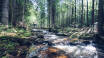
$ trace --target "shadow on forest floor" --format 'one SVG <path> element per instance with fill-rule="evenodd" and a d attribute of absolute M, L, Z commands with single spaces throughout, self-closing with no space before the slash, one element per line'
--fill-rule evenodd
<path fill-rule="evenodd" d="M 0 38 L 0 57 L 1 57 L 5 56 L 3 57 L 9 56 L 13 57 L 13 56 L 17 57 L 15 56 L 21 57 L 19 56 L 24 57 L 25 57 L 27 53 L 28 49 L 31 44 L 32 43 L 28 40 L 22 38 L 14 37 L 7 36 L 3 36 L 1 37 Z"/>

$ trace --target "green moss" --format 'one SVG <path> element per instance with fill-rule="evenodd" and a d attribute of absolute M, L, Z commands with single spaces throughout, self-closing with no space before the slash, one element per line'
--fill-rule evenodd
<path fill-rule="evenodd" d="M 80 39 L 86 39 L 87 40 L 92 39 L 93 35 L 94 34 L 87 34 L 86 33 L 82 34 L 79 38 Z"/>
<path fill-rule="evenodd" d="M 29 37 L 27 36 L 31 36 L 31 33 L 24 33 L 24 36 Z"/>
<path fill-rule="evenodd" d="M 77 38 L 79 36 L 75 35 L 71 35 L 70 38 Z"/>
<path fill-rule="evenodd" d="M 6 32 L 16 32 L 14 30 L 16 29 L 12 28 L 9 28 L 11 29 L 7 29 Z"/>
<path fill-rule="evenodd" d="M 0 25 L 0 31 L 1 33 L 3 29 L 4 31 L 5 27 L 4 25 Z"/>
<path fill-rule="evenodd" d="M 16 46 L 20 46 L 20 45 L 25 43 L 26 40 L 25 39 L 21 39 L 16 37 L 12 37 L 2 36 L 4 37 L 0 37 L 0 57 L 6 57 L 4 56 L 8 53 L 9 54 L 14 54 L 15 51 L 15 55 L 16 53 L 18 49 L 17 50 Z M 20 43 L 20 41 L 21 41 L 21 42 Z"/>
<path fill-rule="evenodd" d="M 32 33 L 30 31 L 22 30 L 18 32 L 18 36 L 16 37 L 22 37 L 20 38 L 27 37 L 28 37 L 32 35 Z"/>
<path fill-rule="evenodd" d="M 1 58 L 10 58 L 8 56 L 4 56 Z"/>
<path fill-rule="evenodd" d="M 26 45 L 25 43 L 29 42 L 27 39 L 27 42 L 25 38 L 23 40 L 23 37 L 28 37 L 31 36 L 31 32 L 28 30 L 26 30 L 18 28 L 11 28 L 13 27 L 9 28 L 5 28 L 5 26 L 0 26 L 0 35 L 1 33 L 1 32 L 10 33 L 14 33 L 18 35 L 13 37 L 14 36 L 0 36 L 0 58 L 9 58 L 5 55 L 8 53 L 9 54 L 13 54 L 13 53 L 18 51 L 19 50 L 15 47 L 20 46 L 25 44 Z"/>

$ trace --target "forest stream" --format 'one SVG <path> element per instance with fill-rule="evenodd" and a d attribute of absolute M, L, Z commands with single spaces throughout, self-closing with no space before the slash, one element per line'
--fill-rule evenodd
<path fill-rule="evenodd" d="M 38 43 L 33 43 L 29 50 L 29 52 L 26 57 L 27 58 L 98 58 L 98 53 L 94 43 L 91 41 L 90 40 L 88 44 L 80 42 L 80 41 L 73 43 L 71 43 L 67 36 L 66 36 L 61 33 L 57 33 L 57 34 L 53 32 L 50 32 L 46 30 L 43 30 L 33 29 L 34 32 L 38 32 L 44 34 L 43 36 L 44 38 L 42 39 L 44 39 L 40 44 L 40 41 L 38 45 Z"/>
<path fill-rule="evenodd" d="M 104 0 L 0 0 L 0 58 L 104 58 Z"/>

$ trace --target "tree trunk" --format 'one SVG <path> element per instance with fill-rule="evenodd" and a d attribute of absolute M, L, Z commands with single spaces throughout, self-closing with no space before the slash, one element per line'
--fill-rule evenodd
<path fill-rule="evenodd" d="M 52 0 L 51 4 L 52 2 L 52 7 L 51 5 L 52 9 L 50 10 L 52 10 L 51 15 L 52 13 L 52 19 L 51 17 L 52 21 L 52 27 L 55 28 L 55 20 L 56 8 L 56 4 L 55 0 Z"/>
<path fill-rule="evenodd" d="M 48 10 L 49 12 L 48 13 L 49 14 L 49 27 L 50 27 L 50 23 L 51 23 L 52 26 L 51 27 L 53 27 L 54 28 L 55 27 L 55 14 L 56 14 L 56 4 L 55 4 L 56 3 L 55 0 L 48 0 Z M 51 22 L 50 22 L 51 21 Z"/>
<path fill-rule="evenodd" d="M 72 19 L 71 17 L 72 21 L 71 19 L 71 24 L 73 24 L 73 16 L 74 10 L 73 12 L 74 9 L 72 4 Z"/>
<path fill-rule="evenodd" d="M 13 3 L 14 3 L 13 0 L 10 0 L 9 4 L 10 2 L 9 7 L 9 21 L 8 21 L 12 26 L 13 24 L 12 25 L 13 22 L 13 15 L 14 17 L 13 10 L 14 10 Z"/>
<path fill-rule="evenodd" d="M 75 1 L 75 24 L 76 22 L 76 0 Z"/>
<path fill-rule="evenodd" d="M 50 5 L 51 1 L 52 0 L 47 0 L 48 4 L 48 27 L 50 28 L 51 27 L 50 25 L 51 23 L 50 24 L 51 16 L 50 14 L 51 10 L 51 3 Z"/>
<path fill-rule="evenodd" d="M 4 1 L 0 0 L 0 23 L 1 23 L 2 11 L 2 2 Z"/>
<path fill-rule="evenodd" d="M 2 12 L 2 16 L 1 20 L 2 18 L 2 23 L 6 25 L 8 25 L 9 14 L 8 10 L 9 12 L 9 7 L 8 9 L 9 5 L 8 7 L 9 3 L 9 0 L 5 0 L 3 1 Z"/>
<path fill-rule="evenodd" d="M 88 14 L 88 0 L 87 1 L 87 26 L 89 26 L 89 22 L 88 24 L 89 21 Z"/>
<path fill-rule="evenodd" d="M 94 23 L 94 4 L 95 0 L 92 0 L 92 26 Z"/>
<path fill-rule="evenodd" d="M 99 0 L 99 4 L 98 17 L 98 33 L 99 35 L 103 35 L 104 37 L 104 11 L 103 6 L 104 8 L 104 0 Z"/>
<path fill-rule="evenodd" d="M 12 23 L 15 28 L 17 23 L 17 18 L 20 18 L 17 15 L 19 12 L 17 13 L 18 8 L 17 8 L 17 3 L 16 0 L 13 0 L 13 13 L 12 14 L 13 14 L 13 17 L 12 18 L 13 18 Z M 21 12 L 21 11 L 20 12 Z"/>
<path fill-rule="evenodd" d="M 81 19 L 81 26 L 82 28 L 83 20 L 83 0 L 82 1 L 82 8 Z"/>

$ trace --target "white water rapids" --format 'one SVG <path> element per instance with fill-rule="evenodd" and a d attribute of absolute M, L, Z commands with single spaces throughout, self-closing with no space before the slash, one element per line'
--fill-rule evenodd
<path fill-rule="evenodd" d="M 55 45 L 50 46 L 53 47 L 63 50 L 65 53 L 66 54 L 70 56 L 70 58 L 98 58 L 98 56 L 97 52 L 96 47 L 93 46 L 93 43 L 91 43 L 87 45 L 83 45 L 83 43 L 81 43 L 77 45 L 70 45 L 70 42 L 66 40 L 65 42 L 65 38 L 68 38 L 64 36 L 58 36 L 53 33 L 49 32 L 45 30 L 41 30 L 42 32 L 43 34 L 44 32 L 44 41 L 48 41 L 54 44 Z M 42 58 L 42 56 L 41 56 L 39 51 L 41 50 L 45 50 L 48 49 L 48 45 L 40 46 L 42 47 L 38 47 L 35 45 L 33 45 L 29 48 L 35 48 L 33 51 L 29 52 L 28 56 L 27 57 L 27 58 L 31 58 L 35 56 L 38 56 L 38 58 Z M 45 58 L 48 58 L 46 55 Z"/>

